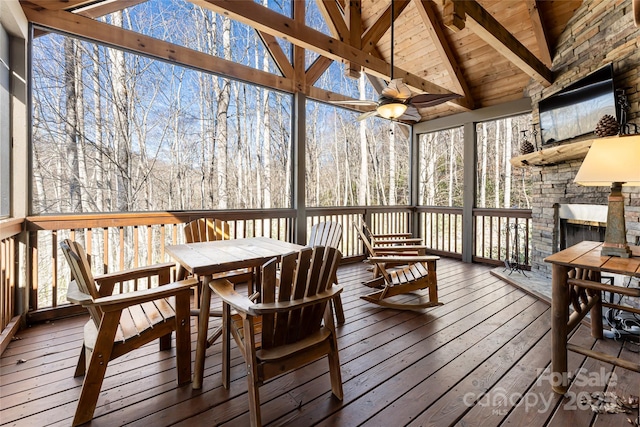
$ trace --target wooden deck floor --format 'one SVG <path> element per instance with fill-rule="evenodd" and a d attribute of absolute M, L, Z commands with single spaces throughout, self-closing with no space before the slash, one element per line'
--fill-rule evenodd
<path fill-rule="evenodd" d="M 264 425 L 308 426 L 312 425 L 335 426 L 444 426 L 448 425 L 479 426 L 625 426 L 636 414 L 595 415 L 580 403 L 579 397 L 596 390 L 616 391 L 621 397 L 639 393 L 640 375 L 570 353 L 569 370 L 582 373 L 565 398 L 554 395 L 544 373 L 550 362 L 550 306 L 490 275 L 488 267 L 443 259 L 438 266 L 440 298 L 445 305 L 420 312 L 398 311 L 373 306 L 357 297 L 370 290 L 359 283 L 370 275 L 361 263 L 340 268 L 338 281 L 346 286 L 343 298 L 347 323 L 338 329 L 345 399 L 340 403 L 331 397 L 326 359 L 278 378 L 261 388 L 262 416 Z M 195 391 L 190 386 L 176 387 L 174 351 L 158 351 L 155 342 L 110 363 L 92 425 L 180 426 L 219 425 L 242 426 L 249 424 L 245 376 L 238 351 L 234 346 L 231 390 L 221 388 L 220 343 L 208 349 L 203 390 Z M 81 344 L 84 318 L 71 318 L 33 327 L 19 333 L 1 357 L 0 424 L 21 426 L 70 425 L 82 382 L 72 375 Z M 629 358 L 640 357 L 630 347 L 610 340 L 594 341 L 584 325 L 571 337 L 575 343 Z M 608 385 L 601 381 L 602 373 L 612 373 L 614 381 Z M 195 323 L 192 347 L 195 353 Z"/>

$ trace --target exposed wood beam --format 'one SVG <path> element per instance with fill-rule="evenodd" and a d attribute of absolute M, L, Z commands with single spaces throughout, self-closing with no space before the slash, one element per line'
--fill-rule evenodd
<path fill-rule="evenodd" d="M 369 53 L 374 49 L 381 38 L 390 28 L 391 22 L 391 5 L 389 5 L 375 20 L 373 24 L 363 33 L 361 46 L 363 51 Z M 410 0 L 398 0 L 394 2 L 394 14 L 395 20 L 409 4 Z"/>
<path fill-rule="evenodd" d="M 306 83 L 309 85 L 313 85 L 329 67 L 334 61 L 331 59 L 322 56 L 318 56 L 316 59 L 306 71 Z"/>
<path fill-rule="evenodd" d="M 516 66 L 543 85 L 548 87 L 553 81 L 553 72 L 537 58 L 494 18 L 474 0 L 445 0 L 445 24 L 455 32 L 467 27 Z"/>
<path fill-rule="evenodd" d="M 349 44 L 356 49 L 362 50 L 362 29 L 361 6 L 361 0 L 350 0 L 348 7 L 346 10 L 349 24 Z M 347 76 L 353 78 L 360 78 L 361 68 L 358 64 L 352 62 L 348 62 L 345 71 Z"/>
<path fill-rule="evenodd" d="M 305 25 L 300 24 L 289 18 L 253 2 L 239 2 L 231 0 L 189 0 L 194 3 L 230 17 L 233 19 L 251 26 L 259 30 L 267 32 L 290 41 L 295 44 L 335 60 L 346 60 L 357 64 L 372 74 L 388 78 L 390 74 L 390 65 L 385 61 L 352 47 L 348 44 L 328 36 Z M 420 91 L 442 94 L 451 92 L 418 76 L 394 66 L 394 76 L 401 78 L 408 85 Z"/>
<path fill-rule="evenodd" d="M 350 0 L 348 9 L 349 33 L 349 41 L 352 46 L 360 50 L 361 50 L 362 32 L 361 4 L 361 0 Z"/>
<path fill-rule="evenodd" d="M 306 88 L 307 97 L 316 101 L 326 102 L 333 101 L 351 101 L 355 99 L 353 98 L 329 91 L 313 86 L 308 85 Z M 341 105 L 338 107 L 360 112 L 366 112 L 372 109 L 365 106 L 351 105 Z"/>
<path fill-rule="evenodd" d="M 45 8 L 51 10 L 67 10 L 76 8 L 82 6 L 102 3 L 105 1 L 87 0 L 34 0 L 29 2 L 37 6 Z"/>
<path fill-rule="evenodd" d="M 294 93 L 294 84 L 293 80 L 229 61 L 200 52 L 124 29 L 72 13 L 59 10 L 44 10 L 36 5 L 22 3 L 25 14 L 28 20 L 33 23 L 50 29 L 96 41 L 104 44 L 161 60 L 180 64 L 190 68 L 225 76 L 246 82 Z"/>
<path fill-rule="evenodd" d="M 417 10 L 438 53 L 457 91 L 465 97 L 459 102 L 468 109 L 474 109 L 474 103 L 470 89 L 454 54 L 447 40 L 439 19 L 433 6 L 432 0 L 413 0 Z"/>
<path fill-rule="evenodd" d="M 306 84 L 306 72 L 305 49 L 300 46 L 294 45 L 293 50 L 294 83 L 295 83 L 298 91 L 304 92 Z M 305 2 L 297 2 L 293 1 L 293 20 L 300 25 L 305 25 L 305 15 L 306 7 Z"/>
<path fill-rule="evenodd" d="M 149 0 L 119 0 L 117 1 L 100 3 L 75 10 L 72 12 L 91 18 L 98 18 L 120 10 L 140 4 L 145 2 Z"/>
<path fill-rule="evenodd" d="M 539 0 L 526 0 L 533 29 L 538 45 L 542 62 L 548 67 L 552 67 L 552 55 L 550 42 L 539 7 Z"/>
<path fill-rule="evenodd" d="M 272 59 L 283 75 L 288 78 L 293 78 L 294 74 L 293 67 L 288 57 L 284 52 L 275 37 L 269 34 L 260 31 L 256 31 L 267 49 Z"/>
<path fill-rule="evenodd" d="M 317 6 L 329 28 L 333 37 L 342 41 L 349 41 L 349 29 L 342 11 L 335 0 L 316 0 Z"/>

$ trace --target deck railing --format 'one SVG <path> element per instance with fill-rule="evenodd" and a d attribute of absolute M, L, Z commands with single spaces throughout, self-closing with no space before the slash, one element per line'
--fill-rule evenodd
<path fill-rule="evenodd" d="M 475 208 L 473 212 L 475 227 L 474 249 L 473 256 L 474 261 L 495 264 L 506 264 L 523 269 L 530 267 L 529 256 L 531 252 L 531 210 L 519 209 L 493 209 Z"/>
<path fill-rule="evenodd" d="M 182 224 L 205 215 L 229 221 L 232 238 L 266 236 L 288 241 L 294 241 L 296 211 L 292 209 L 272 209 L 267 210 L 192 211 L 40 216 L 30 217 L 23 221 L 4 221 L 0 239 L 1 295 L 0 316 L 3 329 L 15 313 L 16 268 L 29 268 L 25 273 L 29 287 L 29 313 L 40 313 L 66 305 L 66 287 L 69 280 L 69 271 L 59 249 L 59 243 L 66 238 L 79 240 L 90 254 L 95 275 L 160 262 L 171 261 L 165 250 L 166 245 L 183 243 Z M 460 258 L 462 253 L 462 208 L 454 208 L 393 206 L 389 207 L 306 208 L 307 230 L 315 223 L 328 220 L 340 222 L 343 227 L 343 238 L 340 249 L 346 261 L 364 258 L 364 250 L 353 225 L 360 227 L 365 220 L 375 233 L 392 232 L 410 232 L 423 238 L 433 253 Z M 476 233 L 474 259 L 483 262 L 502 263 L 506 259 L 511 259 L 514 248 L 505 230 L 508 224 L 519 223 L 526 229 L 523 239 L 524 244 L 518 247 L 523 266 L 528 265 L 529 243 L 531 211 L 513 210 L 475 209 Z M 28 234 L 27 263 L 17 259 L 17 238 L 24 228 Z M 415 213 L 417 229 L 413 230 Z"/>
<path fill-rule="evenodd" d="M 0 332 L 4 330 L 9 325 L 16 314 L 16 296 L 17 260 L 16 256 L 18 248 L 18 243 L 17 239 L 23 228 L 24 219 L 17 220 L 6 220 L 0 221 Z"/>
<path fill-rule="evenodd" d="M 462 222 L 463 209 L 455 207 L 421 207 L 417 208 L 419 228 L 419 235 L 424 238 L 425 244 L 431 248 L 431 252 L 442 255 L 458 258 L 462 258 L 462 244 L 463 220 Z"/>

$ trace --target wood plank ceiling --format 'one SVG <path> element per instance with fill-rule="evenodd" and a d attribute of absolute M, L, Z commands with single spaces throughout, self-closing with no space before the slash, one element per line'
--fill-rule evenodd
<path fill-rule="evenodd" d="M 394 0 L 394 77 L 401 77 L 415 92 L 440 93 L 455 92 L 463 97 L 437 106 L 420 109 L 421 121 L 506 102 L 522 98 L 525 89 L 533 80 L 546 87 L 553 82 L 551 63 L 557 43 L 565 27 L 582 0 L 545 1 L 541 0 L 442 0 Z M 390 30 L 391 0 L 315 0 L 332 33 L 327 36 L 304 25 L 304 1 L 295 0 L 293 17 L 289 18 L 271 11 L 252 1 L 222 0 L 188 0 L 195 4 L 226 15 L 256 28 L 282 72 L 282 76 L 272 75 L 210 56 L 204 62 L 201 54 L 189 49 L 96 22 L 94 18 L 140 3 L 146 0 L 22 0 L 22 6 L 28 19 L 35 24 L 106 43 L 162 59 L 168 59 L 195 68 L 291 92 L 302 91 L 310 98 L 322 101 L 347 99 L 343 96 L 317 88 L 312 85 L 332 62 L 338 60 L 344 62 L 348 73 L 356 78 L 362 70 L 371 78 L 376 88 L 383 87 L 390 74 L 391 50 Z M 283 37 L 295 45 L 293 65 L 282 52 L 274 37 Z M 303 49 L 309 49 L 321 55 L 306 71 L 298 63 L 304 64 Z"/>

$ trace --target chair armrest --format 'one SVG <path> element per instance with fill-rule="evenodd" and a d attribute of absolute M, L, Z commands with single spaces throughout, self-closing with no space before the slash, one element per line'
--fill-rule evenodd
<path fill-rule="evenodd" d="M 251 314 L 251 308 L 254 304 L 251 299 L 236 292 L 232 283 L 226 279 L 220 279 L 218 280 L 214 280 L 209 283 L 210 288 L 225 302 L 240 312 L 247 314 Z"/>
<path fill-rule="evenodd" d="M 383 245 L 396 245 L 400 244 L 409 245 L 419 245 L 423 243 L 423 240 L 420 238 L 379 238 L 381 239 L 376 238 L 375 242 L 376 246 Z"/>
<path fill-rule="evenodd" d="M 379 246 L 377 245 L 373 247 L 374 251 L 391 252 L 400 252 L 426 250 L 430 248 L 424 245 L 408 245 L 386 246 Z"/>
<path fill-rule="evenodd" d="M 98 298 L 93 301 L 93 305 L 99 306 L 106 312 L 120 310 L 133 305 L 160 299 L 176 295 L 181 292 L 186 292 L 199 283 L 196 278 L 190 278 L 185 280 L 148 289 L 131 292 L 109 296 Z"/>
<path fill-rule="evenodd" d="M 390 238 L 411 238 L 413 234 L 409 233 L 377 233 L 373 234 L 374 239 L 375 238 L 383 238 L 381 239 Z"/>
<path fill-rule="evenodd" d="M 368 260 L 374 263 L 390 263 L 388 262 L 396 263 L 400 262 L 411 263 L 423 262 L 436 261 L 441 258 L 438 256 L 378 256 L 376 257 L 369 257 Z"/>
<path fill-rule="evenodd" d="M 175 263 L 163 263 L 140 267 L 96 276 L 94 278 L 99 285 L 103 281 L 119 282 L 124 281 L 147 277 L 158 274 L 163 271 L 175 267 Z"/>
<path fill-rule="evenodd" d="M 75 280 L 72 280 L 69 284 L 66 297 L 69 302 L 76 304 L 84 305 L 89 303 L 93 303 L 93 300 L 91 296 L 80 291 L 77 284 Z"/>
<path fill-rule="evenodd" d="M 328 290 L 311 297 L 305 297 L 300 300 L 269 303 L 258 303 L 249 308 L 257 315 L 291 311 L 289 310 L 301 308 L 331 299 L 341 292 L 344 287 L 335 285 Z"/>

